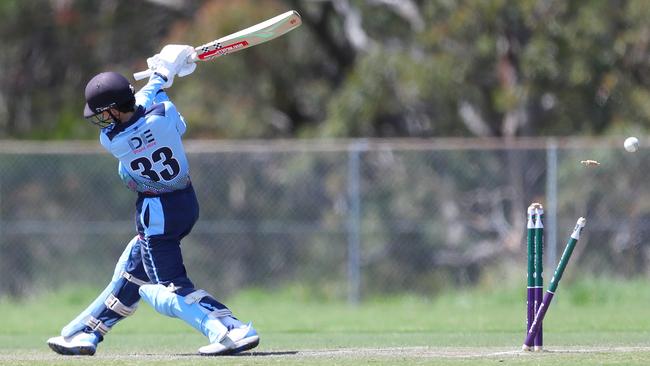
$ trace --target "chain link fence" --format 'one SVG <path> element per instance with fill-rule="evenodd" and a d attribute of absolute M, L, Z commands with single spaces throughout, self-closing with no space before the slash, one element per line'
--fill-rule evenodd
<path fill-rule="evenodd" d="M 574 139 L 473 140 L 443 139 L 410 141 L 390 140 L 216 142 L 190 141 L 186 143 L 193 181 L 201 207 L 201 218 L 182 246 L 189 277 L 198 285 L 222 297 L 250 286 L 272 290 L 297 285 L 316 295 L 358 301 L 366 297 L 392 293 L 414 293 L 432 296 L 443 289 L 506 279 L 525 281 L 525 209 L 533 201 L 543 202 L 546 209 L 547 272 L 554 267 L 567 235 L 579 216 L 587 217 L 587 227 L 570 265 L 580 268 L 575 272 L 630 277 L 647 275 L 649 266 L 650 188 L 647 183 L 650 154 L 645 148 L 634 154 L 624 152 L 619 141 Z M 135 233 L 134 216 L 135 195 L 122 186 L 117 174 L 117 162 L 94 143 L 3 142 L 0 147 L 0 296 L 16 296 L 78 284 L 103 286 L 108 282 L 119 254 Z M 580 160 L 595 159 L 602 164 L 594 168 L 583 167 Z"/>

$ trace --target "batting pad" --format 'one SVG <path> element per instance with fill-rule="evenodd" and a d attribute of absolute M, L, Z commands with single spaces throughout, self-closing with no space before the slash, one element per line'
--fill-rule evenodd
<path fill-rule="evenodd" d="M 200 300 L 205 296 L 192 296 L 193 293 L 185 297 L 179 295 L 171 291 L 170 288 L 160 284 L 147 284 L 141 286 L 139 290 L 140 296 L 158 312 L 164 315 L 174 318 L 179 318 L 196 329 L 209 338 L 210 343 L 217 343 L 223 340 L 228 332 L 228 328 L 218 319 L 217 314 L 201 305 Z M 202 290 L 197 291 L 203 291 L 201 294 L 209 295 Z"/>
<path fill-rule="evenodd" d="M 138 241 L 138 236 L 135 236 L 127 245 L 117 262 L 111 282 L 107 286 L 102 292 L 86 309 L 61 330 L 61 335 L 65 337 L 69 337 L 79 332 L 87 325 L 89 319 L 96 319 L 99 315 L 106 307 L 105 303 L 112 294 L 116 287 L 119 281 L 123 278 L 123 274 L 133 246 Z"/>

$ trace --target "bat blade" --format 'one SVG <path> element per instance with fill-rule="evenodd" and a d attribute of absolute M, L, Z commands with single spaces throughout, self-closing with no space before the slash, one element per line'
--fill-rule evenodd
<path fill-rule="evenodd" d="M 188 58 L 188 63 L 200 61 L 207 61 L 232 53 L 240 51 L 259 44 L 264 43 L 283 35 L 301 25 L 302 21 L 298 12 L 291 10 L 262 22 L 234 33 L 202 45 L 195 48 L 195 53 Z M 135 80 L 140 80 L 150 76 L 152 73 L 151 69 L 134 73 Z"/>
<path fill-rule="evenodd" d="M 203 45 L 196 47 L 196 54 L 191 58 L 195 61 L 207 61 L 224 55 L 242 50 L 271 40 L 283 35 L 296 28 L 302 24 L 301 17 L 297 12 L 292 10 L 284 13 L 260 23 Z"/>

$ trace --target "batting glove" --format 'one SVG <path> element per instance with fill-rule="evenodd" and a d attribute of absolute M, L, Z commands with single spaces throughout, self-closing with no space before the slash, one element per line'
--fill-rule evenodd
<path fill-rule="evenodd" d="M 183 74 L 179 76 L 186 76 L 193 72 L 196 66 L 194 63 L 188 63 L 188 58 L 195 52 L 193 47 L 182 45 L 166 45 L 161 51 L 161 52 L 146 60 L 150 70 L 163 76 L 167 81 L 161 88 L 168 88 L 172 86 L 174 77 L 178 74 Z"/>

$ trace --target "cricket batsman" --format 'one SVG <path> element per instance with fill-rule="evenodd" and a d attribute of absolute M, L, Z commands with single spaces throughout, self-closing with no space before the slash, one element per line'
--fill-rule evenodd
<path fill-rule="evenodd" d="M 93 77 L 86 86 L 84 117 L 101 128 L 100 144 L 118 160 L 118 173 L 126 186 L 137 193 L 135 222 L 138 233 L 127 245 L 117 263 L 112 279 L 104 291 L 80 314 L 62 329 L 60 336 L 51 338 L 46 342 L 52 350 L 62 355 L 94 355 L 98 345 L 115 324 L 134 313 L 141 297 L 161 314 L 180 319 L 208 337 L 209 344 L 198 349 L 200 355 L 219 355 L 234 354 L 257 347 L 260 338 L 251 323 L 245 324 L 233 316 L 232 311 L 204 290 L 196 288 L 186 273 L 180 247 L 182 238 L 189 234 L 199 215 L 199 205 L 190 179 L 188 163 L 181 138 L 186 129 L 186 122 L 163 90 L 172 86 L 175 76 L 186 76 L 194 71 L 196 64 L 185 61 L 195 51 L 193 47 L 181 45 L 167 45 L 159 53 L 147 60 L 149 68 L 153 72 L 147 84 L 136 93 L 126 77 L 114 72 L 103 72 Z"/>

